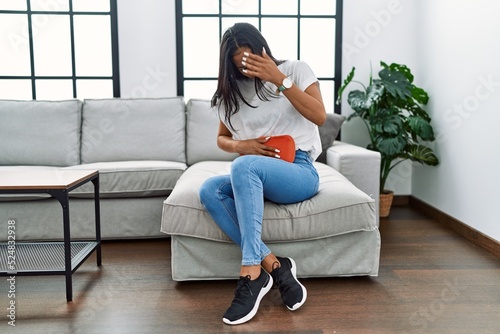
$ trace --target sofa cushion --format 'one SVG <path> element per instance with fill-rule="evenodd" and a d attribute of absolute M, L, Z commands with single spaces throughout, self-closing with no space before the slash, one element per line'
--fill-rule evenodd
<path fill-rule="evenodd" d="M 2 139 L 0 143 L 0 165 L 30 165 L 63 166 L 74 165 L 80 163 L 80 136 L 81 114 L 81 102 L 77 100 L 57 101 L 22 101 L 0 100 L 0 131 Z"/>
<path fill-rule="evenodd" d="M 84 101 L 82 113 L 82 144 L 81 155 L 82 163 L 146 160 L 157 160 L 162 161 L 185 162 L 185 105 L 182 97 L 173 97 L 175 98 L 96 99 Z"/>
<path fill-rule="evenodd" d="M 209 100 L 194 99 L 190 99 L 186 107 L 186 153 L 188 165 L 192 165 L 198 162 L 214 160 L 219 161 L 231 161 L 239 155 L 228 153 L 220 149 L 217 145 L 217 137 L 219 125 L 219 119 L 217 114 L 213 108 L 211 108 Z"/>
<path fill-rule="evenodd" d="M 322 152 L 315 161 L 326 163 L 327 151 L 330 146 L 332 146 L 334 141 L 337 137 L 340 131 L 342 125 L 346 118 L 345 116 L 334 113 L 328 113 L 327 118 L 324 124 L 318 127 L 322 145 Z"/>
<path fill-rule="evenodd" d="M 112 162 L 92 163 L 69 167 L 64 169 L 76 169 L 99 170 L 99 178 L 100 198 L 146 197 L 157 196 L 163 196 L 167 197 L 186 168 L 185 163 L 162 161 L 122 161 L 118 162 Z M 70 192 L 70 197 L 93 198 L 94 192 L 94 188 L 92 183 L 87 183 Z"/>
<path fill-rule="evenodd" d="M 358 231 L 371 231 L 377 229 L 375 204 L 374 200 L 353 185 L 343 176 L 331 167 L 321 163 L 315 163 L 320 177 L 319 193 L 312 198 L 299 203 L 287 205 L 279 205 L 269 201 L 265 201 L 262 240 L 270 242 L 297 240 L 311 240 Z M 164 203 L 161 231 L 168 234 L 188 236 L 211 240 L 224 241 L 230 241 L 217 226 L 201 204 L 198 193 L 201 185 L 210 176 L 228 174 L 231 162 L 213 162 L 201 162 L 189 167 L 179 180 L 175 188 Z"/>

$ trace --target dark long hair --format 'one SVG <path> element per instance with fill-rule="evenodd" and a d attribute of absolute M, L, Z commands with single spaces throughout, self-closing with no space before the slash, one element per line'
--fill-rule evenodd
<path fill-rule="evenodd" d="M 249 23 L 236 23 L 225 31 L 220 44 L 220 52 L 218 82 L 217 89 L 212 98 L 211 103 L 212 107 L 224 107 L 226 121 L 231 125 L 230 117 L 239 111 L 240 107 L 240 101 L 251 107 L 253 107 L 243 96 L 237 84 L 237 80 L 254 80 L 255 89 L 258 97 L 263 101 L 267 101 L 276 94 L 270 90 L 265 88 L 264 83 L 261 79 L 257 78 L 251 79 L 243 75 L 233 62 L 233 58 L 237 51 L 242 47 L 247 47 L 251 49 L 252 53 L 262 55 L 263 48 L 265 48 L 267 55 L 278 65 L 284 62 L 283 61 L 275 59 L 272 54 L 267 42 L 259 30 Z"/>

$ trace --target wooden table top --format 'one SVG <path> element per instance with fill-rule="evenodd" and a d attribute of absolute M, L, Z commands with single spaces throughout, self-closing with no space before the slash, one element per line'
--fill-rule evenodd
<path fill-rule="evenodd" d="M 52 189 L 66 189 L 86 179 L 88 179 L 99 173 L 95 170 L 77 170 L 55 169 L 27 169 L 25 170 L 9 170 L 0 172 L 0 190 L 29 190 Z"/>

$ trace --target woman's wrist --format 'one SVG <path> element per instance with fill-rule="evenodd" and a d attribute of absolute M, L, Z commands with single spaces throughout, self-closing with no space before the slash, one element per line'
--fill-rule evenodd
<path fill-rule="evenodd" d="M 282 85 L 283 81 L 287 76 L 283 74 L 279 77 L 279 80 L 273 83 L 277 86 L 278 89 L 281 85 Z"/>
<path fill-rule="evenodd" d="M 232 153 L 239 153 L 238 150 L 239 141 L 237 140 L 233 140 L 232 143 Z"/>

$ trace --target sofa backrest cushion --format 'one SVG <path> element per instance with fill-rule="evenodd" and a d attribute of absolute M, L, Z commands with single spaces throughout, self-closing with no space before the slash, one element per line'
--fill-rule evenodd
<path fill-rule="evenodd" d="M 81 102 L 77 100 L 55 101 L 26 101 L 0 100 L 0 165 L 24 165 L 65 166 L 76 165 L 80 163 L 80 137 L 81 115 Z"/>
<path fill-rule="evenodd" d="M 84 100 L 82 115 L 82 139 L 81 158 L 83 163 L 141 160 L 154 160 L 180 162 L 185 163 L 185 105 L 182 97 L 173 97 L 171 98 L 141 98 L 127 99 L 123 98 L 105 99 L 92 99 Z"/>
<path fill-rule="evenodd" d="M 328 148 L 333 145 L 334 140 L 337 139 L 339 133 L 342 125 L 346 118 L 345 116 L 339 114 L 333 113 L 327 113 L 327 118 L 324 124 L 318 127 L 319 132 L 322 145 L 322 153 L 317 157 L 316 161 L 326 163 L 326 157 Z"/>
<path fill-rule="evenodd" d="M 230 154 L 220 149 L 217 145 L 217 138 L 219 123 L 219 119 L 215 110 L 211 108 L 209 100 L 195 99 L 190 99 L 187 104 L 186 109 L 186 148 L 187 164 L 192 165 L 198 162 L 203 161 L 215 160 L 220 161 L 232 161 L 238 154 Z"/>

